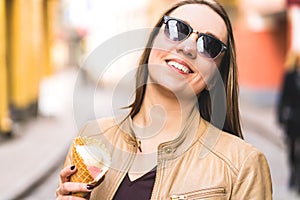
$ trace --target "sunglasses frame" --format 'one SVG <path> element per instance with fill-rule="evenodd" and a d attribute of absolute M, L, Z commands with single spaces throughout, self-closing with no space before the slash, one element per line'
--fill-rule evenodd
<path fill-rule="evenodd" d="M 223 42 L 211 35 L 205 34 L 206 33 L 201 33 L 198 31 L 193 29 L 190 25 L 183 21 L 179 19 L 165 15 L 163 18 L 163 23 L 166 24 L 167 24 L 168 21 L 173 20 L 177 21 L 181 23 L 182 23 L 188 27 L 189 32 L 186 36 L 186 37 L 181 40 L 178 40 L 178 42 L 181 41 L 183 41 L 189 37 L 192 33 L 196 33 L 198 35 L 197 42 L 200 37 L 203 36 L 211 38 L 215 40 L 221 44 L 221 49 L 219 53 L 214 57 L 210 57 L 208 58 L 214 59 L 218 57 L 222 52 L 227 50 L 227 44 L 226 46 Z M 197 48 L 198 53 L 203 55 L 203 53 L 200 53 L 198 49 Z M 170 40 L 174 41 L 176 40 L 173 40 L 169 38 Z M 208 57 L 207 55 L 206 57 Z"/>

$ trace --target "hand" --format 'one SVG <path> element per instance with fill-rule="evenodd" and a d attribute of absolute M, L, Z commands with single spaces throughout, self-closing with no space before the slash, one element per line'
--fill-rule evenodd
<path fill-rule="evenodd" d="M 65 167 L 65 168 L 61 170 L 60 175 L 61 183 L 57 190 L 56 191 L 56 200 L 84 200 L 85 198 L 78 197 L 76 196 L 72 196 L 72 193 L 82 192 L 86 193 L 90 193 L 92 191 L 93 187 L 93 186 L 90 185 L 85 183 L 70 182 L 70 178 L 77 170 L 75 166 L 73 165 L 74 166 Z"/>

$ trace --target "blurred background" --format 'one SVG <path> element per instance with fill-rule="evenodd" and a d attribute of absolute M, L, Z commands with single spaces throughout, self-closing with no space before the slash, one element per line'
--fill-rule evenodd
<path fill-rule="evenodd" d="M 55 199 L 55 192 L 59 178 L 58 174 L 71 141 L 83 123 L 93 118 L 109 115 L 111 111 L 109 107 L 114 84 L 128 71 L 135 67 L 136 60 L 131 58 L 123 61 L 122 68 L 113 67 L 99 80 L 93 71 L 86 70 L 79 74 L 80 67 L 89 54 L 105 41 L 117 34 L 138 28 L 147 28 L 153 25 L 166 7 L 176 2 L 176 0 L 109 0 L 0 0 L 0 161 L 0 200 L 17 199 Z M 275 200 L 284 199 L 300 199 L 300 195 L 288 187 L 288 178 L 289 174 L 286 139 L 282 129 L 276 121 L 276 108 L 284 73 L 289 67 L 293 55 L 300 53 L 300 0 L 220 0 L 232 19 L 236 44 L 239 73 L 242 125 L 246 140 L 264 152 L 270 165 Z M 76 104 L 79 109 L 79 119 L 74 120 L 73 95 L 75 84 L 83 99 L 91 90 L 95 95 L 94 112 L 86 111 L 84 100 Z"/>

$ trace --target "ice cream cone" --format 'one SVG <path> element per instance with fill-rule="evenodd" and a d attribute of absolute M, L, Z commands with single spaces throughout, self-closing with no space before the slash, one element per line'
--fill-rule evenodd
<path fill-rule="evenodd" d="M 77 170 L 75 174 L 70 177 L 70 182 L 77 182 L 86 183 L 92 185 L 96 185 L 98 181 L 102 178 L 107 171 L 110 163 L 110 156 L 107 150 L 104 145 L 101 141 L 91 138 L 83 137 L 76 137 L 73 142 L 72 149 L 72 163 L 76 166 Z M 84 193 L 76 193 L 75 196 L 85 197 L 88 194 Z"/>

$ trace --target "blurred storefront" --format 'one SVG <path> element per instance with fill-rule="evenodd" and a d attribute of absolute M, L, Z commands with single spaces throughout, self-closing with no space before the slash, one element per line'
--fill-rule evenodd
<path fill-rule="evenodd" d="M 289 50 L 288 59 L 286 64 L 287 68 L 292 67 L 290 63 L 295 55 L 300 54 L 300 8 L 300 0 L 287 0 L 288 22 L 288 27 L 289 37 Z"/>
<path fill-rule="evenodd" d="M 71 39 L 69 43 L 71 51 L 68 53 L 80 56 L 70 57 L 70 62 L 75 64 L 81 67 L 90 54 L 96 49 L 106 42 L 111 40 L 119 34 L 136 29 L 149 28 L 152 21 L 152 17 L 149 17 L 151 11 L 149 11 L 152 1 L 148 0 L 131 0 L 130 2 L 122 0 L 101 1 L 95 0 L 61 0 L 64 8 L 64 16 L 63 20 L 64 24 L 72 35 Z M 124 52 L 125 55 L 120 56 L 117 60 L 112 60 L 111 66 L 96 66 L 103 69 L 104 75 L 100 78 L 96 68 L 89 68 L 86 72 L 87 77 L 96 84 L 113 84 L 118 80 L 126 73 L 136 66 L 129 52 Z M 165 1 L 154 1 L 159 5 L 163 5 Z M 121 44 L 116 44 L 116 49 L 123 45 Z M 116 63 L 121 60 L 122 67 L 117 65 L 121 63 Z M 170 2 L 172 0 L 166 0 Z"/>
<path fill-rule="evenodd" d="M 45 31 L 43 25 L 44 18 L 41 17 L 43 8 L 42 1 L 35 0 L 29 1 L 13 0 L 15 1 L 7 1 L 8 19 L 11 19 L 7 26 L 9 34 L 7 39 L 8 43 L 7 47 L 8 57 L 8 70 L 10 98 L 12 117 L 17 120 L 21 120 L 27 118 L 32 113 L 34 116 L 37 110 L 38 88 L 43 69 L 46 63 L 44 63 L 45 59 L 44 51 Z"/>
<path fill-rule="evenodd" d="M 287 40 L 288 39 L 287 30 L 286 5 L 284 0 L 251 1 L 247 0 L 239 0 L 239 17 L 235 26 L 235 32 L 239 70 L 240 85 L 247 99 L 264 105 L 275 105 L 281 81 L 288 49 Z"/>
<path fill-rule="evenodd" d="M 5 6 L 5 2 L 0 0 L 0 54 L 0 105 L 0 134 L 4 134 L 6 135 L 11 134 L 12 124 L 10 117 L 9 111 L 8 94 L 7 74 L 6 45 L 6 25 Z"/>
<path fill-rule="evenodd" d="M 53 21 L 58 13 L 58 0 L 3 0 L 0 4 L 0 56 L 1 54 L 0 64 L 0 133 L 12 133 L 12 121 L 23 121 L 37 116 L 38 112 L 39 89 L 42 78 L 52 74 L 55 69 L 51 52 L 54 42 L 55 35 Z"/>

